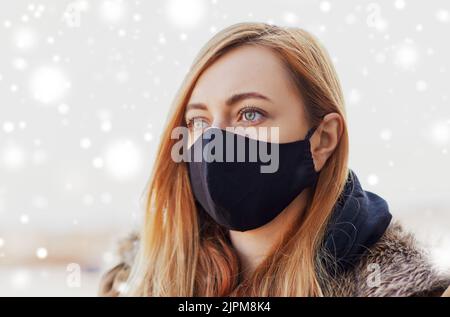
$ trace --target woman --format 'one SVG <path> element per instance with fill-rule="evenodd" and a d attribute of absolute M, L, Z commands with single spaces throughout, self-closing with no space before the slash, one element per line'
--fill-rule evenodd
<path fill-rule="evenodd" d="M 209 41 L 196 58 L 175 100 L 160 146 L 147 195 L 147 207 L 142 231 L 129 237 L 121 246 L 122 262 L 103 275 L 99 295 L 181 296 L 441 296 L 450 283 L 450 277 L 437 274 L 423 252 L 397 222 L 393 221 L 386 202 L 380 197 L 362 189 L 355 173 L 347 167 L 349 146 L 343 96 L 338 78 L 328 55 L 315 38 L 302 29 L 279 27 L 262 23 L 239 23 L 222 30 Z M 206 145 L 214 138 L 206 139 L 204 135 L 234 127 L 278 128 L 278 143 L 276 136 L 251 136 L 237 132 L 224 132 L 229 136 L 248 143 L 279 145 L 279 160 L 276 172 L 259 174 L 254 167 L 262 165 L 260 159 L 255 163 L 240 163 L 176 161 L 173 156 L 173 149 L 177 143 L 172 132 L 179 127 L 186 127 L 189 132 L 188 151 L 192 152 L 196 145 Z"/>

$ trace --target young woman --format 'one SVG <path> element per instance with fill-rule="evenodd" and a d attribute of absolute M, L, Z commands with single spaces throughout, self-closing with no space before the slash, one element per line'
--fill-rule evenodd
<path fill-rule="evenodd" d="M 363 190 L 354 172 L 348 168 L 349 141 L 343 97 L 338 77 L 326 51 L 310 33 L 298 28 L 285 28 L 263 23 L 239 23 L 226 28 L 214 36 L 199 53 L 175 99 L 159 149 L 147 195 L 147 207 L 141 233 L 129 236 L 121 246 L 122 261 L 103 275 L 99 295 L 173 296 L 441 296 L 450 283 L 450 277 L 438 274 L 413 239 L 391 216 L 386 201 L 373 193 Z M 186 127 L 189 132 L 189 151 L 197 144 L 205 142 L 204 134 L 231 127 L 279 128 L 278 141 L 230 132 L 225 133 L 249 142 L 279 144 L 278 169 L 272 173 L 257 173 L 255 163 L 199 162 L 180 162 L 173 159 L 173 148 L 177 141 L 171 133 L 178 127 Z"/>

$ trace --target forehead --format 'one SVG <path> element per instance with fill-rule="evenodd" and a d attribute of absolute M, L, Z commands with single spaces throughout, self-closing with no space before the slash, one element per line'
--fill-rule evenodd
<path fill-rule="evenodd" d="M 213 102 L 213 98 L 226 98 L 235 93 L 245 91 L 261 91 L 273 96 L 285 93 L 292 93 L 293 86 L 290 83 L 288 75 L 280 58 L 275 52 L 268 48 L 254 45 L 244 45 L 233 49 L 221 57 L 206 69 L 199 78 L 193 90 L 190 100 L 192 102 Z"/>

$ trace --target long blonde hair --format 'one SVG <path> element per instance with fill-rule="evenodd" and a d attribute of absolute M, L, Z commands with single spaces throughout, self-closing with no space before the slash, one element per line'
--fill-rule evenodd
<path fill-rule="evenodd" d="M 146 195 L 146 209 L 140 239 L 140 246 L 128 279 L 126 294 L 136 296 L 323 296 L 320 277 L 322 271 L 318 256 L 329 216 L 344 187 L 348 174 L 348 136 L 345 120 L 344 102 L 339 81 L 329 56 L 325 50 L 311 34 L 299 28 L 288 28 L 262 23 L 247 22 L 232 25 L 219 32 L 209 40 L 196 57 L 174 100 L 161 141 Z M 288 72 L 304 98 L 307 115 L 310 125 L 318 125 L 325 114 L 338 112 L 344 118 L 344 129 L 338 145 L 322 169 L 317 183 L 310 196 L 305 213 L 291 228 L 289 232 L 246 281 L 240 281 L 239 261 L 225 229 L 218 225 L 210 218 L 198 212 L 190 185 L 186 163 L 176 163 L 171 158 L 171 148 L 177 140 L 171 139 L 171 132 L 176 127 L 184 125 L 185 108 L 197 80 L 204 70 L 227 51 L 242 45 L 261 45 L 275 51 L 284 63 Z"/>

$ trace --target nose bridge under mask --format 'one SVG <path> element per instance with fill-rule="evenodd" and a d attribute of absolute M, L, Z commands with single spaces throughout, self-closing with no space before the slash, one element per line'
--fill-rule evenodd
<path fill-rule="evenodd" d="M 208 127 L 200 133 L 196 140 L 189 147 L 191 154 L 195 156 L 195 161 L 199 162 L 204 159 L 209 162 L 213 160 L 220 162 L 252 162 L 267 163 L 268 160 L 273 160 L 276 154 L 275 160 L 279 162 L 279 146 L 284 147 L 285 154 L 290 153 L 310 151 L 310 140 L 317 127 L 313 127 L 308 130 L 306 136 L 300 140 L 284 143 L 263 141 L 258 139 L 257 136 L 250 136 L 245 133 L 237 133 L 238 130 L 231 129 L 231 130 L 214 127 Z"/>
<path fill-rule="evenodd" d="M 201 141 L 199 138 L 193 145 L 195 154 L 199 155 L 201 151 L 205 160 L 209 162 L 213 159 L 219 162 L 252 162 L 267 163 L 267 157 L 278 154 L 278 149 L 279 143 L 272 143 L 259 140 L 256 138 L 250 137 L 244 133 L 235 133 L 235 130 L 226 130 L 214 127 L 210 127 L 201 134 Z"/>

